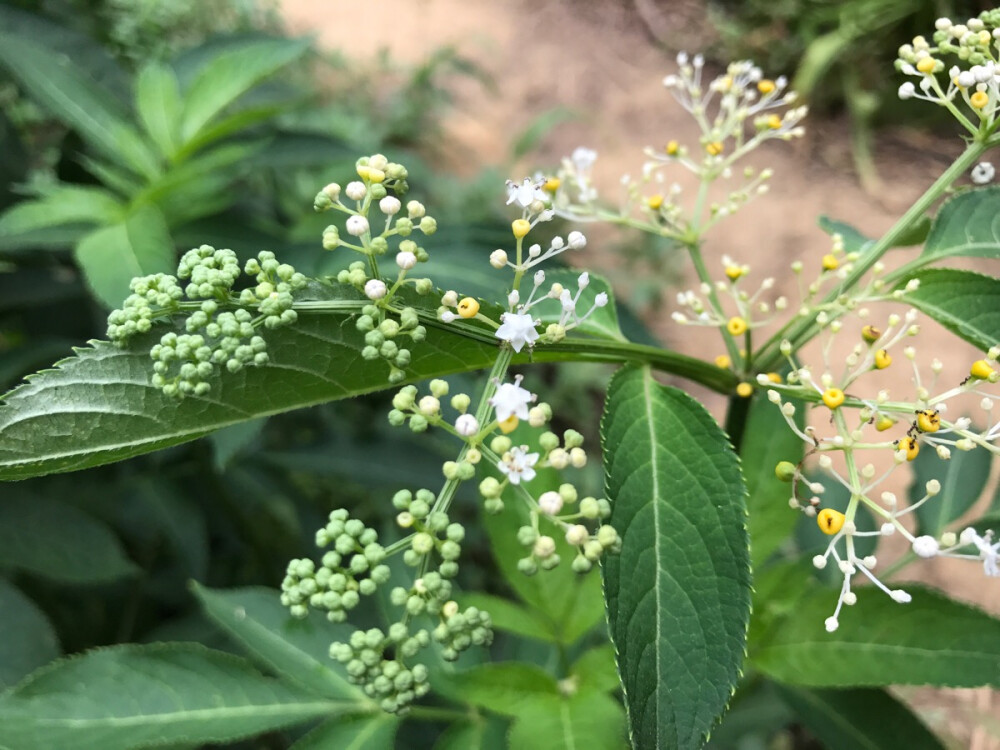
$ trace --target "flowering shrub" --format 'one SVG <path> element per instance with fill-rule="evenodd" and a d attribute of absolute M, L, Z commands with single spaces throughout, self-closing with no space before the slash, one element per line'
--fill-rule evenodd
<path fill-rule="evenodd" d="M 410 193 L 408 170 L 379 153 L 357 160 L 357 180 L 320 189 L 314 207 L 335 217 L 322 235 L 322 247 L 346 259 L 339 274 L 311 280 L 267 251 L 241 265 L 232 251 L 202 245 L 183 256 L 176 274 L 136 278 L 124 306 L 109 315 L 107 337 L 11 392 L 0 410 L 0 473 L 10 479 L 83 468 L 173 445 L 248 418 L 392 387 L 388 424 L 418 434 L 437 432 L 456 446 L 435 487 L 402 487 L 391 496 L 395 524 L 378 529 L 340 507 L 314 535 L 318 554 L 289 562 L 279 598 L 291 617 L 313 622 L 308 648 L 282 615 L 232 602 L 201 592 L 207 611 L 280 679 L 240 670 L 216 652 L 138 649 L 89 654 L 42 673 L 0 698 L 0 744 L 12 747 L 65 746 L 70 731 L 117 737 L 115 747 L 231 739 L 298 722 L 327 719 L 300 747 L 336 746 L 367 733 L 388 743 L 401 717 L 451 722 L 449 746 L 473 747 L 490 732 L 489 713 L 509 718 L 511 746 L 619 747 L 626 732 L 637 748 L 696 747 L 704 744 L 736 690 L 748 696 L 765 677 L 830 746 L 892 746 L 885 716 L 925 745 L 938 742 L 881 684 L 997 685 L 1000 620 L 894 576 L 915 558 L 956 557 L 976 561 L 988 577 L 1000 575 L 997 515 L 955 526 L 981 492 L 1000 430 L 995 417 L 1000 279 L 939 265 L 952 257 L 1000 257 L 996 189 L 958 184 L 967 171 L 976 185 L 993 177 L 982 156 L 997 143 L 999 13 L 990 12 L 959 26 L 942 18 L 931 43 L 921 37 L 900 49 L 901 95 L 948 108 L 966 131 L 967 149 L 882 238 L 870 241 L 846 225 L 836 225 L 828 245 L 794 266 L 799 298 L 772 297 L 773 279 L 756 280 L 745 259 L 704 259 L 703 237 L 766 192 L 771 172 L 744 166 L 741 159 L 765 142 L 799 137 L 806 112 L 781 78 L 769 79 L 750 62 L 736 62 L 713 78 L 700 58 L 681 55 L 664 85 L 701 128 L 698 142 L 648 148 L 639 179 L 624 179 L 624 201 L 605 203 L 593 183 L 596 152 L 578 147 L 556 170 L 507 182 L 511 242 L 484 258 L 505 292 L 490 300 L 439 288 L 416 270 L 431 258 L 437 222 Z M 556 265 L 555 259 L 587 245 L 584 231 L 546 232 L 556 217 L 580 224 L 601 220 L 671 239 L 688 253 L 700 285 L 677 296 L 676 323 L 706 328 L 707 361 L 626 340 L 606 281 Z M 601 428 L 606 490 L 602 497 L 585 494 L 573 475 L 590 461 L 581 432 L 555 427 L 564 420 L 515 369 L 535 361 L 623 363 L 608 388 Z M 182 683 L 254 684 L 256 691 L 185 692 L 186 708 L 203 706 L 215 723 L 141 706 L 124 729 L 80 703 L 87 729 L 53 720 L 60 693 L 83 679 L 108 679 L 116 670 L 134 680 L 148 669 Z M 469 531 L 456 514 L 457 497 L 475 486 L 497 562 L 521 602 L 460 589 L 460 569 Z M 949 380 L 940 361 L 922 362 L 913 346 L 921 312 L 980 349 L 960 381 Z M 559 666 L 548 672 L 522 659 L 483 664 L 498 633 L 554 644 Z M 653 379 L 654 369 L 685 378 L 729 396 L 725 431 L 688 393 Z M 914 231 L 945 194 L 920 253 L 890 264 L 886 253 Z M 600 565 L 612 652 L 586 639 L 604 613 L 593 586 Z M 883 488 L 894 471 L 916 465 L 918 480 L 908 501 Z M 904 537 L 910 551 L 887 568 L 875 541 Z M 815 549 L 791 537 L 798 516 L 826 541 Z M 905 367 L 911 384 L 906 394 L 892 393 L 885 377 Z M 444 379 L 452 373 L 489 369 L 475 388 Z M 699 185 L 690 199 L 673 179 L 674 170 L 689 170 Z M 807 705 L 847 715 L 847 736 Z M 259 709 L 253 719 L 210 714 L 220 707 Z M 817 580 L 833 564 L 839 596 Z M 427 699 L 430 692 L 468 710 L 451 710 Z M 143 716 L 164 729 L 143 735 Z M 615 697 L 620 679 L 627 718 Z"/>

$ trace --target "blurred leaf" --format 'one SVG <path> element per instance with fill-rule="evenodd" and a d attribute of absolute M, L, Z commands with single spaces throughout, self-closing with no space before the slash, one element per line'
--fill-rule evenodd
<path fill-rule="evenodd" d="M 178 148 L 180 120 L 184 105 L 181 98 L 179 84 L 175 75 L 169 67 L 156 61 L 149 61 L 139 72 L 136 79 L 136 107 L 139 118 L 147 133 L 160 150 L 161 154 L 169 160 L 176 152 Z"/>
<path fill-rule="evenodd" d="M 941 483 L 940 493 L 929 499 L 913 512 L 917 518 L 919 533 L 938 537 L 947 526 L 959 518 L 974 505 L 984 490 L 990 473 L 992 454 L 987 450 L 978 448 L 971 451 L 952 450 L 951 457 L 948 461 L 942 460 L 935 451 L 929 448 L 920 452 L 913 462 L 913 480 L 909 488 L 909 501 L 912 506 L 926 495 L 925 484 L 933 478 Z"/>
<path fill-rule="evenodd" d="M 126 500 L 139 518 L 139 522 L 147 526 L 158 526 L 181 566 L 187 578 L 203 578 L 207 573 L 209 561 L 209 539 L 204 516 L 193 499 L 180 493 L 176 485 L 150 476 L 141 476 L 129 489 Z"/>
<path fill-rule="evenodd" d="M 604 693 L 614 693 L 620 690 L 621 686 L 617 670 L 613 644 L 607 643 L 590 649 L 582 654 L 573 664 L 570 670 L 571 674 L 578 679 L 577 689 L 581 691 L 591 690 Z"/>
<path fill-rule="evenodd" d="M 319 695 L 331 698 L 368 702 L 361 689 L 349 683 L 340 665 L 328 656 L 330 644 L 336 640 L 347 640 L 352 630 L 346 625 L 335 625 L 323 619 L 297 620 L 290 615 L 288 609 L 281 604 L 279 591 L 261 587 L 224 590 L 213 590 L 192 582 L 191 588 L 208 616 L 259 663 L 281 676 L 299 683 Z"/>
<path fill-rule="evenodd" d="M 253 442 L 261 433 L 267 422 L 267 418 L 259 418 L 226 427 L 211 434 L 208 439 L 212 446 L 215 467 L 221 474 L 233 459 Z"/>
<path fill-rule="evenodd" d="M 860 688 L 844 690 L 808 690 L 778 685 L 778 692 L 795 711 L 797 720 L 807 727 L 827 748 L 863 748 L 867 750 L 896 750 L 901 747 L 910 750 L 944 750 L 944 745 L 908 708 L 885 691 L 871 688 Z"/>
<path fill-rule="evenodd" d="M 308 40 L 272 39 L 247 40 L 242 46 L 223 51 L 199 72 L 185 93 L 184 111 L 181 133 L 184 144 L 195 138 L 212 119 L 255 85 L 303 55 L 309 48 Z"/>
<path fill-rule="evenodd" d="M 555 678 L 535 665 L 522 662 L 498 662 L 486 664 L 438 678 L 435 690 L 446 697 L 460 703 L 473 705 L 489 711 L 509 716 L 517 716 L 546 696 L 558 699 L 559 691 Z"/>
<path fill-rule="evenodd" d="M 24 88 L 27 93 L 61 120 L 74 129 L 92 146 L 112 158 L 128 165 L 130 169 L 147 177 L 155 177 L 159 171 L 159 165 L 154 154 L 138 133 L 128 122 L 128 113 L 113 96 L 65 56 L 56 54 L 31 39 L 0 31 L 0 62 Z"/>
<path fill-rule="evenodd" d="M 27 175 L 29 164 L 28 155 L 16 128 L 12 123 L 5 112 L 0 111 L 0 152 L 5 156 L 0 162 L 0 209 L 5 208 L 16 199 L 11 189 L 15 184 L 23 181 Z M 2 10 L 0 10 L 0 18 L 2 18 Z"/>
<path fill-rule="evenodd" d="M 267 148 L 259 151 L 246 159 L 248 164 L 256 168 L 265 168 L 284 169 L 313 167 L 318 164 L 328 165 L 332 162 L 348 159 L 353 163 L 356 158 L 356 151 L 352 146 L 327 136 L 303 132 L 279 131 L 269 142 Z"/>
<path fill-rule="evenodd" d="M 392 715 L 382 713 L 368 716 L 344 716 L 328 720 L 295 743 L 289 750 L 385 750 L 392 748 L 400 721 Z"/>
<path fill-rule="evenodd" d="M 66 224 L 87 224 L 102 225 L 121 221 L 127 212 L 124 204 L 103 188 L 66 185 L 59 185 L 47 191 L 45 195 L 17 203 L 0 216 L 0 239 L 10 238 L 14 242 L 18 236 L 39 230 Z"/>
<path fill-rule="evenodd" d="M 621 554 L 606 557 L 603 568 L 610 630 L 623 683 L 632 743 L 639 748 L 700 748 L 730 700 L 742 667 L 750 609 L 750 559 L 745 521 L 745 488 L 738 461 L 727 438 L 703 406 L 682 391 L 656 383 L 648 369 L 628 366 L 619 371 L 610 384 L 602 424 L 602 442 L 612 523 L 622 540 Z"/>
<path fill-rule="evenodd" d="M 919 261 L 925 264 L 949 257 L 970 256 L 1000 258 L 1000 215 L 996 211 L 997 202 L 1000 198 L 1000 187 L 994 186 L 970 190 L 961 193 L 945 202 L 936 217 Z"/>
<path fill-rule="evenodd" d="M 171 273 L 176 267 L 175 249 L 163 214 L 153 205 L 145 204 L 133 211 L 123 223 L 99 229 L 85 236 L 76 247 L 75 256 L 93 293 L 109 308 L 116 308 L 128 294 L 132 278 L 160 272 Z"/>
<path fill-rule="evenodd" d="M 110 581 L 137 574 L 138 569 L 126 556 L 117 538 L 104 523 L 57 499 L 32 492 L 29 485 L 5 489 L 5 496 L 0 505 L 0 566 L 21 570 L 64 583 L 94 583 Z"/>
<path fill-rule="evenodd" d="M 824 621 L 834 610 L 838 594 L 831 590 L 819 591 L 800 600 L 796 610 L 773 631 L 768 642 L 749 656 L 754 668 L 783 683 L 813 687 L 842 687 L 902 684 L 971 687 L 1000 685 L 1000 621 L 980 610 L 918 586 L 906 585 L 904 589 L 912 595 L 912 603 L 899 604 L 873 586 L 856 587 L 857 604 L 841 614 L 839 628 L 833 633 L 825 632 Z"/>
<path fill-rule="evenodd" d="M 30 672 L 56 658 L 60 655 L 59 643 L 55 632 L 45 613 L 40 610 L 35 603 L 9 582 L 0 577 L 0 666 L 0 692 L 14 685 Z"/>
<path fill-rule="evenodd" d="M 120 750 L 179 742 L 200 744 L 226 742 L 341 712 L 356 705 L 328 701 L 258 673 L 245 660 L 191 644 L 158 644 L 146 646 L 125 645 L 97 650 L 59 661 L 32 676 L 10 692 L 0 695 L 0 744 L 14 750 L 36 750 L 40 748 L 73 748 L 77 750 Z"/>
<path fill-rule="evenodd" d="M 533 610 L 503 598 L 483 593 L 473 592 L 464 592 L 457 598 L 463 609 L 470 606 L 474 606 L 489 613 L 494 629 L 508 632 L 524 637 L 547 642 L 557 642 L 557 638 L 549 621 Z"/>
<path fill-rule="evenodd" d="M 514 141 L 510 148 L 512 161 L 521 159 L 537 148 L 540 142 L 559 125 L 569 121 L 579 119 L 580 115 L 573 110 L 563 107 L 554 107 L 538 115 Z"/>
<path fill-rule="evenodd" d="M 947 269 L 929 269 L 911 276 L 920 282 L 919 288 L 905 295 L 905 301 L 931 317 L 950 331 L 983 351 L 987 351 L 1000 340 L 1000 279 L 967 271 Z"/>
<path fill-rule="evenodd" d="M 818 223 L 820 228 L 829 235 L 840 234 L 844 243 L 844 249 L 846 253 L 858 252 L 862 253 L 870 247 L 874 242 L 852 226 L 843 222 L 832 219 L 824 215 L 819 217 Z"/>
<path fill-rule="evenodd" d="M 548 750 L 576 750 L 581 747 L 590 750 L 622 750 L 629 745 L 626 740 L 624 711 L 621 705 L 611 697 L 598 693 L 589 692 L 563 696 L 543 696 L 525 707 L 519 714 L 512 727 L 508 739 L 511 748 L 544 748 Z"/>
<path fill-rule="evenodd" d="M 812 96 L 832 65 L 841 57 L 854 40 L 853 36 L 842 27 L 811 40 L 800 60 L 791 88 L 807 99 Z"/>
<path fill-rule="evenodd" d="M 720 726 L 715 729 L 706 747 L 710 750 L 763 750 L 782 746 L 774 736 L 787 725 L 795 722 L 795 716 L 778 695 L 775 684 L 769 681 L 745 679 L 738 688 Z"/>

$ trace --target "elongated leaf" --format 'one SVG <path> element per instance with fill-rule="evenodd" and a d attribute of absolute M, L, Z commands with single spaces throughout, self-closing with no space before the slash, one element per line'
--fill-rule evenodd
<path fill-rule="evenodd" d="M 779 694 L 796 712 L 798 720 L 829 748 L 851 748 L 859 750 L 896 750 L 901 747 L 910 750 L 944 750 L 944 745 L 908 708 L 883 690 L 868 688 L 844 690 L 810 690 L 779 686 Z"/>
<path fill-rule="evenodd" d="M 154 153 L 128 122 L 128 113 L 107 91 L 75 64 L 71 58 L 40 45 L 30 38 L 0 32 L 0 62 L 25 89 L 28 94 L 62 121 L 79 132 L 82 138 L 106 155 L 125 163 L 135 172 L 153 178 L 160 169 Z"/>
<path fill-rule="evenodd" d="M 920 501 L 926 494 L 925 484 L 932 478 L 941 482 L 941 491 L 918 507 L 914 512 L 917 517 L 919 533 L 938 537 L 947 526 L 968 511 L 977 500 L 985 487 L 990 473 L 992 453 L 979 448 L 969 452 L 954 450 L 949 461 L 944 461 L 933 451 L 922 451 L 913 462 L 914 468 L 913 482 L 908 490 L 911 504 Z"/>
<path fill-rule="evenodd" d="M 510 748 L 545 748 L 549 750 L 578 750 L 583 747 L 592 750 L 621 750 L 626 746 L 623 711 L 620 704 L 608 696 L 598 693 L 589 692 L 576 694 L 567 697 L 545 696 L 527 706 L 518 716 L 511 729 L 508 740 Z"/>
<path fill-rule="evenodd" d="M 230 741 L 344 711 L 355 705 L 331 702 L 257 673 L 245 660 L 192 644 L 158 644 L 149 646 L 120 646 L 91 652 L 59 662 L 32 675 L 12 691 L 0 696 L 0 744 L 14 750 L 36 750 L 40 748 L 73 748 L 77 750 L 116 750 L 184 742 L 198 744 Z"/>
<path fill-rule="evenodd" d="M 315 620 L 296 621 L 281 604 L 279 591 L 263 588 L 248 588 L 228 590 L 212 590 L 192 583 L 192 589 L 208 616 L 256 659 L 285 678 L 295 681 L 324 697 L 365 701 L 363 691 L 349 683 L 338 664 L 329 657 L 329 644 L 336 640 L 346 640 L 350 632 L 329 622 Z"/>
<path fill-rule="evenodd" d="M 17 588 L 4 579 L 0 578 L 0 662 L 0 692 L 12 686 L 33 670 L 59 656 L 60 648 L 56 634 L 45 613 Z"/>
<path fill-rule="evenodd" d="M 243 47 L 225 51 L 204 67 L 192 83 L 185 96 L 184 114 L 181 131 L 183 142 L 191 140 L 220 112 L 255 85 L 303 55 L 309 48 L 309 43 L 305 40 L 273 39 L 249 40 Z"/>
<path fill-rule="evenodd" d="M 791 539 L 798 517 L 787 505 L 792 491 L 791 485 L 778 479 L 775 474 L 775 467 L 779 461 L 788 461 L 795 465 L 802 459 L 804 448 L 802 441 L 788 426 L 778 407 L 764 398 L 758 398 L 751 406 L 747 421 L 741 456 L 748 493 L 749 532 L 753 567 L 757 569 L 783 544 Z M 801 427 L 804 417 L 804 410 L 799 408 L 795 418 Z"/>
<path fill-rule="evenodd" d="M 392 747 L 400 720 L 390 715 L 382 713 L 373 715 L 337 717 L 326 722 L 302 738 L 293 745 L 291 750 L 385 750 Z"/>
<path fill-rule="evenodd" d="M 941 208 L 936 217 L 921 256 L 921 261 L 931 262 L 947 257 L 965 256 L 1000 257 L 1000 216 L 996 209 L 1000 196 L 1000 188 L 993 186 L 964 192 L 946 202 Z"/>
<path fill-rule="evenodd" d="M 839 234 L 844 242 L 844 249 L 846 253 L 858 252 L 863 253 L 874 241 L 849 224 L 831 218 L 827 216 L 820 216 L 818 220 L 819 227 L 829 235 Z"/>
<path fill-rule="evenodd" d="M 931 590 L 908 585 L 904 587 L 912 596 L 911 604 L 898 604 L 874 587 L 857 588 L 857 605 L 841 615 L 839 630 L 827 634 L 823 623 L 836 605 L 836 592 L 828 589 L 801 599 L 793 615 L 774 629 L 765 645 L 750 654 L 754 667 L 782 683 L 815 687 L 878 686 L 892 684 L 926 684 L 957 687 L 1000 686 L 1000 621 L 973 607 L 949 599 Z"/>
<path fill-rule="evenodd" d="M 101 301 L 109 307 L 115 307 L 128 295 L 130 283 L 133 277 L 162 272 L 170 272 L 176 265 L 174 245 L 162 213 L 153 205 L 147 204 L 135 210 L 123 223 L 100 229 L 84 237 L 76 247 L 75 256 L 83 271 L 89 286 Z"/>
<path fill-rule="evenodd" d="M 700 404 L 679 390 L 659 385 L 648 370 L 629 367 L 620 371 L 611 382 L 601 428 L 608 492 L 612 505 L 611 521 L 623 540 L 621 554 L 609 556 L 604 565 L 608 620 L 622 678 L 632 740 L 635 748 L 700 748 L 732 694 L 741 670 L 750 605 L 750 561 L 745 520 L 745 490 L 737 459 L 724 434 Z"/>
<path fill-rule="evenodd" d="M 917 290 L 906 294 L 906 301 L 932 318 L 963 339 L 984 351 L 1000 343 L 1000 279 L 972 272 L 947 269 L 929 269 L 916 274 L 913 278 L 919 279 L 920 285 Z"/>
<path fill-rule="evenodd" d="M 178 149 L 180 121 L 183 108 L 178 81 L 172 70 L 162 63 L 151 61 L 140 70 L 136 80 L 135 104 L 138 115 L 146 132 L 157 146 L 164 157 L 170 159 Z"/>
<path fill-rule="evenodd" d="M 540 614 L 535 611 L 504 598 L 476 592 L 470 592 L 459 595 L 459 602 L 462 607 L 474 606 L 489 613 L 494 629 L 509 632 L 524 637 L 550 642 L 558 642 L 550 622 Z"/>
<path fill-rule="evenodd" d="M 126 556 L 116 536 L 102 522 L 59 500 L 32 492 L 26 486 L 6 490 L 0 506 L 0 566 L 26 571 L 57 581 L 69 583 L 95 583 L 115 580 L 136 574 L 139 570 Z"/>
<path fill-rule="evenodd" d="M 43 229 L 69 224 L 89 224 L 102 225 L 122 220 L 125 215 L 125 206 L 105 189 L 91 187 L 59 185 L 40 198 L 24 201 L 13 206 L 0 217 L 0 238 L 7 240 Z"/>

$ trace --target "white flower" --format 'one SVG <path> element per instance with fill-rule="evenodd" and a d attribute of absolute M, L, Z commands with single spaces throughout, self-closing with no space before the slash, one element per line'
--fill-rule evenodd
<path fill-rule="evenodd" d="M 372 300 L 378 300 L 384 298 L 387 293 L 387 288 L 385 283 L 378 279 L 370 279 L 365 285 L 364 292 L 367 297 Z"/>
<path fill-rule="evenodd" d="M 583 147 L 577 147 L 571 155 L 571 159 L 577 171 L 582 172 L 586 172 L 592 167 L 595 162 L 598 154 L 593 150 Z"/>
<path fill-rule="evenodd" d="M 538 504 L 541 511 L 548 515 L 553 516 L 559 513 L 563 506 L 563 500 L 559 493 L 555 491 L 546 491 L 538 498 Z"/>
<path fill-rule="evenodd" d="M 496 337 L 510 343 L 515 352 L 520 352 L 524 345 L 532 346 L 539 336 L 535 328 L 536 322 L 529 313 L 514 313 L 506 312 L 501 315 L 501 324 L 495 334 Z"/>
<path fill-rule="evenodd" d="M 365 217 L 358 215 L 353 215 L 346 220 L 346 228 L 348 233 L 354 236 L 361 236 L 369 231 L 369 222 Z"/>
<path fill-rule="evenodd" d="M 499 471 L 508 477 L 509 481 L 515 485 L 532 480 L 536 475 L 534 467 L 539 457 L 538 453 L 527 453 L 527 446 L 512 447 L 509 452 L 505 454 L 498 466 Z"/>
<path fill-rule="evenodd" d="M 899 99 L 905 100 L 914 97 L 916 94 L 916 90 L 914 84 L 908 81 L 899 86 L 898 93 Z"/>
<path fill-rule="evenodd" d="M 980 162 L 971 170 L 971 179 L 976 184 L 986 184 L 993 181 L 995 174 L 995 170 L 993 166 L 990 162 Z"/>
<path fill-rule="evenodd" d="M 410 270 L 416 265 L 417 259 L 414 253 L 406 251 L 402 251 L 397 254 L 395 259 L 397 266 L 403 270 Z"/>
<path fill-rule="evenodd" d="M 577 250 L 581 249 L 587 245 L 586 237 L 581 232 L 577 231 L 569 232 L 567 239 L 567 243 L 570 249 Z"/>
<path fill-rule="evenodd" d="M 455 430 L 461 435 L 467 437 L 477 434 L 480 428 L 478 421 L 473 414 L 462 414 L 455 420 Z"/>
<path fill-rule="evenodd" d="M 400 211 L 401 207 L 401 202 L 396 198 L 392 196 L 385 196 L 379 203 L 379 207 L 382 212 L 387 215 L 394 215 Z"/>
<path fill-rule="evenodd" d="M 508 196 L 507 205 L 516 202 L 523 208 L 528 208 L 533 202 L 537 200 L 545 202 L 547 197 L 540 187 L 529 178 L 525 178 L 521 184 L 516 183 L 510 180 L 506 183 Z"/>
<path fill-rule="evenodd" d="M 939 544 L 934 537 L 928 535 L 924 535 L 914 539 L 912 543 L 912 550 L 918 557 L 925 558 L 933 558 L 939 553 Z"/>
<path fill-rule="evenodd" d="M 1000 557 L 1000 541 L 992 545 L 992 533 L 988 530 L 982 537 L 972 527 L 964 529 L 959 540 L 964 544 L 973 544 L 977 549 L 984 564 L 984 571 L 987 576 L 994 577 L 1000 576 L 1000 566 L 997 561 Z"/>
<path fill-rule="evenodd" d="M 488 403 L 495 409 L 497 420 L 502 422 L 515 415 L 520 419 L 527 419 L 529 415 L 529 405 L 535 401 L 536 396 L 520 386 L 522 375 L 517 375 L 513 383 L 501 383 Z"/>
<path fill-rule="evenodd" d="M 596 307 L 604 307 L 609 303 L 608 294 L 605 292 L 601 292 L 596 295 L 594 303 Z"/>

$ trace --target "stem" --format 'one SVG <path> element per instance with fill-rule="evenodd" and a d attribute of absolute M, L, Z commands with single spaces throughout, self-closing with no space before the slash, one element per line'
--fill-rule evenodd
<path fill-rule="evenodd" d="M 868 272 L 910 227 L 923 216 L 957 179 L 973 165 L 994 143 L 993 138 L 972 141 L 956 160 L 870 249 L 857 261 L 847 278 L 835 289 L 830 291 L 820 304 L 827 304 L 836 300 L 845 290 L 853 287 L 863 275 Z M 795 350 L 814 336 L 818 330 L 813 318 L 804 320 L 792 321 L 776 334 L 761 348 L 756 357 L 761 371 L 773 369 L 780 362 L 781 356 L 777 349 L 782 338 L 788 338 Z"/>
<path fill-rule="evenodd" d="M 708 297 L 713 309 L 720 318 L 725 319 L 722 308 L 713 283 L 702 256 L 699 242 L 695 240 L 685 244 L 699 279 L 709 288 Z M 734 366 L 743 361 L 735 341 L 724 327 L 721 331 L 730 358 Z"/>

